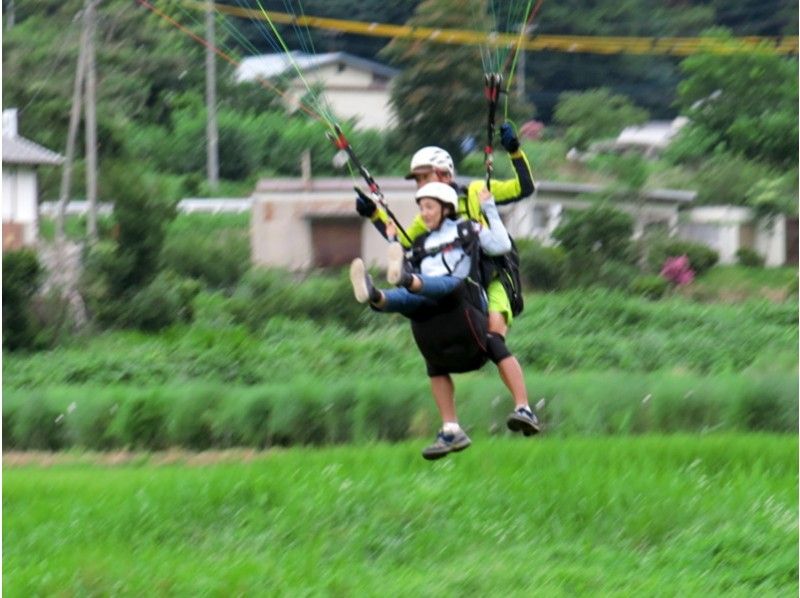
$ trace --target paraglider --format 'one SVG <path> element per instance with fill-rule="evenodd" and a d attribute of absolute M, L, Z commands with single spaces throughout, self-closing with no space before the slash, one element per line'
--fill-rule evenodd
<path fill-rule="evenodd" d="M 425 459 L 436 459 L 468 447 L 471 441 L 457 422 L 452 374 L 478 369 L 490 360 L 497 365 L 500 377 L 512 395 L 515 407 L 507 419 L 508 428 L 528 436 L 538 433 L 542 427 L 529 405 L 522 368 L 505 343 L 509 323 L 523 310 L 516 249 L 499 216 L 496 205 L 518 201 L 535 191 L 531 167 L 508 118 L 508 90 L 516 65 L 517 52 L 507 49 L 502 61 L 496 47 L 481 49 L 484 66 L 484 92 L 488 105 L 484 158 L 486 177 L 462 187 L 455 183 L 455 166 L 449 152 L 435 145 L 423 147 L 413 155 L 407 177 L 416 181 L 419 213 L 406 229 L 395 217 L 377 183 L 357 155 L 319 90 L 310 86 L 266 10 L 258 3 L 260 18 L 268 23 L 269 29 L 259 22 L 260 31 L 275 49 L 283 53 L 309 91 L 299 107 L 326 126 L 328 137 L 337 151 L 333 162 L 347 167 L 362 178 L 368 191 L 357 189 L 356 212 L 369 219 L 380 234 L 390 241 L 388 280 L 398 288 L 382 290 L 375 287 L 360 258 L 352 262 L 350 275 L 356 299 L 380 311 L 399 311 L 409 317 L 415 342 L 424 358 L 442 424 L 435 442 L 423 451 Z M 500 127 L 500 142 L 509 154 L 514 171 L 512 180 L 493 179 L 496 120 L 502 93 L 505 97 L 505 121 Z M 528 0 L 522 22 L 529 23 L 541 5 L 540 0 L 534 10 Z M 526 27 L 520 27 L 517 48 L 522 42 Z M 139 3 L 158 12 L 144 0 Z M 297 32 L 298 18 L 291 20 Z M 175 23 L 170 17 L 161 13 L 162 17 Z"/>

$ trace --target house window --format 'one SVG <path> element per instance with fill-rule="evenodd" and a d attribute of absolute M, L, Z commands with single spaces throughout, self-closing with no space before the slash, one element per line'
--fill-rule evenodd
<path fill-rule="evenodd" d="M 337 72 L 340 73 L 346 70 L 346 66 L 344 63 L 340 62 L 341 63 L 337 63 Z"/>
<path fill-rule="evenodd" d="M 359 216 L 318 215 L 309 217 L 311 232 L 314 267 L 323 268 L 336 267 L 346 265 L 361 254 L 363 221 Z"/>

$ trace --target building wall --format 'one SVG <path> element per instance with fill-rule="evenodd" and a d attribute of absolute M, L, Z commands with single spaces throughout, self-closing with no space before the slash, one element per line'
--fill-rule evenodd
<path fill-rule="evenodd" d="M 394 125 L 394 113 L 390 105 L 390 91 L 387 83 L 375 83 L 371 72 L 353 68 L 348 66 L 341 72 L 335 64 L 314 71 L 305 75 L 305 79 L 312 87 L 316 84 L 322 85 L 325 90 L 324 94 L 337 117 L 344 119 L 356 118 L 361 127 L 366 128 L 386 129 Z M 307 95 L 307 90 L 302 81 L 294 80 L 290 93 L 290 107 L 296 111 L 301 99 Z"/>
<path fill-rule="evenodd" d="M 765 265 L 773 267 L 783 265 L 786 260 L 786 230 L 784 217 L 777 217 L 773 223 L 755 221 L 753 213 L 749 208 L 734 206 L 705 206 L 688 210 L 683 216 L 679 229 L 679 236 L 688 240 L 705 244 L 717 251 L 720 259 L 719 263 L 725 265 L 737 263 L 736 252 L 744 246 L 753 249 L 765 258 Z"/>
<path fill-rule="evenodd" d="M 312 217 L 332 216 L 341 217 L 356 217 L 354 193 L 350 191 L 316 191 L 312 192 L 277 192 L 257 193 L 254 197 L 251 214 L 251 254 L 254 265 L 282 267 L 294 270 L 305 270 L 313 267 Z M 366 219 L 361 219 L 361 255 L 368 265 L 385 269 L 386 255 L 386 241 Z M 403 224 L 408 224 L 418 211 L 413 198 L 414 184 L 409 182 L 407 191 L 384 192 L 392 210 Z"/>
<path fill-rule="evenodd" d="M 540 191 L 536 194 L 534 199 L 521 201 L 509 206 L 501 206 L 500 210 L 510 234 L 516 238 L 533 238 L 547 245 L 554 244 L 552 234 L 559 224 L 567 211 L 585 209 L 591 206 L 591 202 L 583 200 L 567 199 L 561 195 L 549 195 Z M 667 204 L 651 203 L 644 206 L 629 204 L 615 204 L 616 208 L 634 216 L 634 238 L 638 238 L 654 225 L 664 228 L 670 234 L 676 230 L 678 222 L 678 213 L 677 206 Z"/>
<path fill-rule="evenodd" d="M 21 227 L 22 245 L 32 245 L 37 241 L 38 216 L 38 208 L 37 201 L 38 191 L 36 171 L 30 168 L 21 168 L 10 165 L 5 165 L 2 174 L 2 200 L 3 222 L 15 223 Z"/>

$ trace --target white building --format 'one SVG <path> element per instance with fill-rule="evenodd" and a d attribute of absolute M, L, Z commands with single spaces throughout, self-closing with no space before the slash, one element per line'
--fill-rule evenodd
<path fill-rule="evenodd" d="M 706 245 L 718 252 L 720 264 L 737 264 L 737 250 L 744 248 L 751 249 L 764 258 L 766 266 L 781 266 L 796 259 L 796 249 L 792 258 L 791 245 L 797 243 L 797 220 L 793 219 L 794 235 L 791 230 L 792 223 L 784 216 L 777 216 L 769 222 L 756 220 L 750 208 L 726 205 L 697 207 L 682 214 L 678 233 L 681 238 Z"/>
<path fill-rule="evenodd" d="M 35 244 L 38 237 L 38 192 L 37 167 L 41 165 L 59 165 L 64 161 L 60 155 L 18 135 L 16 109 L 3 110 L 2 151 L 2 182 L 3 250 L 14 249 Z"/>
<path fill-rule="evenodd" d="M 647 157 L 653 157 L 664 151 L 678 133 L 689 122 L 686 117 L 680 116 L 670 121 L 652 121 L 639 125 L 625 127 L 620 133 L 612 145 L 616 151 L 637 150 Z"/>
<path fill-rule="evenodd" d="M 603 186 L 594 184 L 538 181 L 537 189 L 532 199 L 500 208 L 510 234 L 516 238 L 534 238 L 546 245 L 554 243 L 552 235 L 567 211 L 585 209 L 593 205 L 592 196 L 598 196 L 606 190 Z M 614 208 L 630 214 L 634 219 L 634 238 L 638 238 L 647 232 L 657 230 L 670 235 L 677 233 L 679 222 L 679 210 L 692 202 L 697 194 L 693 191 L 673 190 L 663 190 L 646 191 L 642 201 L 614 201 Z"/>
<path fill-rule="evenodd" d="M 235 76 L 237 82 L 264 80 L 272 80 L 285 76 L 292 77 L 287 96 L 287 108 L 292 111 L 297 110 L 301 100 L 308 95 L 307 83 L 313 90 L 317 85 L 323 90 L 323 94 L 334 114 L 340 119 L 356 118 L 361 128 L 387 129 L 393 125 L 395 118 L 390 102 L 390 91 L 391 81 L 400 72 L 380 63 L 341 52 L 314 55 L 291 51 L 291 61 L 285 53 L 252 56 L 244 59 L 237 68 Z M 302 80 L 296 72 L 292 60 L 302 73 Z"/>

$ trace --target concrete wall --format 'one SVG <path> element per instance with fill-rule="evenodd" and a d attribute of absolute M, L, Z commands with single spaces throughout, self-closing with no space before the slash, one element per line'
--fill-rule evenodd
<path fill-rule="evenodd" d="M 499 208 L 510 233 L 514 238 L 534 238 L 547 245 L 554 244 L 552 233 L 559 224 L 567 211 L 587 209 L 593 204 L 589 201 L 563 198 L 563 195 L 550 195 L 539 190 L 531 200 L 524 200 L 510 206 Z M 653 203 L 641 205 L 618 203 L 613 207 L 634 216 L 634 238 L 639 238 L 650 225 L 662 224 L 670 234 L 678 228 L 678 206 L 673 204 Z"/>
<path fill-rule="evenodd" d="M 294 270 L 303 270 L 313 266 L 313 250 L 309 217 L 326 215 L 337 216 L 357 216 L 355 209 L 355 195 L 351 186 L 338 185 L 339 189 L 313 189 L 301 191 L 258 191 L 254 194 L 251 215 L 251 255 L 255 265 L 284 267 Z M 415 187 L 413 182 L 406 182 L 400 189 L 384 190 L 389 205 L 402 224 L 407 225 L 418 211 L 413 198 Z M 386 260 L 386 242 L 367 220 L 363 220 L 361 255 L 368 264 L 384 269 Z"/>
<path fill-rule="evenodd" d="M 38 188 L 35 170 L 28 168 L 21 168 L 10 165 L 5 165 L 2 174 L 2 204 L 3 222 L 16 223 L 22 228 L 22 245 L 32 245 L 37 241 L 38 235 Z"/>
<path fill-rule="evenodd" d="M 752 212 L 749 208 L 734 206 L 704 206 L 688 210 L 683 214 L 679 228 L 679 236 L 685 239 L 706 244 L 718 252 L 720 257 L 720 264 L 737 264 L 736 252 L 741 248 L 749 245 L 747 235 L 743 234 L 745 227 L 753 227 L 755 232 L 751 248 L 764 257 L 766 266 L 779 266 L 784 264 L 786 259 L 785 217 L 776 217 L 773 222 L 756 221 Z"/>

